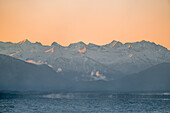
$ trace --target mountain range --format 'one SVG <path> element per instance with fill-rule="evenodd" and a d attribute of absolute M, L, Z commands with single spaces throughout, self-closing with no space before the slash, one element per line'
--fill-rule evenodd
<path fill-rule="evenodd" d="M 158 45 L 152 42 L 145 41 L 130 43 L 126 43 L 124 44 L 118 41 L 113 40 L 111 43 L 104 45 L 97 45 L 90 43 L 87 45 L 83 42 L 79 42 L 71 44 L 68 46 L 63 46 L 55 42 L 52 43 L 51 46 L 42 45 L 40 42 L 32 43 L 26 39 L 17 43 L 5 42 L 0 42 L 0 54 L 8 55 L 9 56 L 22 60 L 26 62 L 33 63 L 38 65 L 45 64 L 47 65 L 57 72 L 61 74 L 67 78 L 77 81 L 86 81 L 103 80 L 107 81 L 119 79 L 127 75 L 134 74 L 156 65 L 161 63 L 165 63 L 170 62 L 170 51 L 166 48 L 160 45 Z M 71 76 L 67 77 L 67 73 L 75 73 Z"/>
<path fill-rule="evenodd" d="M 0 90 L 21 91 L 75 91 L 112 91 L 119 92 L 124 91 L 122 92 L 133 91 L 170 91 L 170 63 L 162 63 L 151 67 L 138 73 L 133 74 L 125 76 L 121 78 L 115 80 L 111 80 L 107 81 L 106 80 L 84 81 L 76 81 L 71 77 L 75 77 L 76 74 L 78 76 L 82 73 L 74 73 L 70 72 L 66 73 L 59 73 L 55 71 L 50 67 L 46 64 L 38 65 L 31 63 L 26 62 L 6 55 L 0 54 Z"/>

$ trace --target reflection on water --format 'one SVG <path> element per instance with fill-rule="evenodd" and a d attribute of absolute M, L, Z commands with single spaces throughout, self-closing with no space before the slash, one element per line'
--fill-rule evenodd
<path fill-rule="evenodd" d="M 95 113 L 93 112 L 99 113 L 103 113 L 124 112 L 122 113 L 132 112 L 136 113 L 141 112 L 145 113 L 146 112 L 170 112 L 170 93 L 103 93 L 99 92 L 93 93 L 86 92 L 82 93 L 11 93 L 7 92 L 9 93 L 1 93 L 0 96 L 0 113 L 5 113 L 3 112 L 12 113 L 18 113 L 22 112 L 23 113 L 27 113 L 34 112 L 39 113 L 43 112 L 50 113 L 59 112 L 57 113 L 66 112 L 71 112 L 75 113 L 76 112 L 81 113 L 79 112 L 90 113 L 88 112 Z"/>

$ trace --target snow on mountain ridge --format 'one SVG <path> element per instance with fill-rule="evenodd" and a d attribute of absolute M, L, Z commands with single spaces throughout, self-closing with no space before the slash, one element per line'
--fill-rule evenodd
<path fill-rule="evenodd" d="M 130 45 L 130 46 L 134 45 L 137 46 L 137 44 L 140 48 L 142 45 L 145 46 L 150 45 L 164 48 L 164 49 L 168 50 L 167 48 L 161 45 L 157 44 L 156 44 L 153 42 L 142 40 L 143 41 L 132 42 L 128 42 L 124 43 L 124 44 L 119 41 L 113 40 L 113 41 L 107 44 L 103 45 L 98 45 L 91 43 L 90 43 L 87 45 L 82 41 L 74 43 L 72 43 L 68 46 L 63 46 L 57 43 L 58 42 L 54 42 L 50 45 L 53 46 L 66 47 L 70 48 L 68 47 L 73 47 L 77 46 L 77 47 L 79 46 L 80 47 L 84 45 L 84 46 L 93 47 L 113 47 L 117 45 L 117 47 L 126 46 Z M 23 40 L 18 43 L 19 44 L 24 44 L 22 43 L 32 44 L 36 44 L 44 46 L 46 45 L 43 45 L 39 42 L 37 42 L 33 43 L 28 40 L 29 39 L 25 39 Z M 8 42 L 4 42 L 0 41 L 1 42 L 0 44 L 17 44 L 17 43 Z"/>
<path fill-rule="evenodd" d="M 19 44 L 25 44 L 23 43 L 27 44 L 30 44 L 31 42 L 27 39 L 25 39 L 21 41 L 20 40 Z"/>
<path fill-rule="evenodd" d="M 123 44 L 121 42 L 114 40 L 110 43 L 102 46 L 111 47 L 115 47 L 113 48 L 117 47 L 121 47 Z"/>
<path fill-rule="evenodd" d="M 50 45 L 52 46 L 59 47 L 64 47 L 62 46 L 56 42 L 54 42 Z"/>
<path fill-rule="evenodd" d="M 86 45 L 84 42 L 80 41 L 80 42 L 70 44 L 68 47 L 70 48 L 74 48 L 83 46 L 87 46 Z"/>

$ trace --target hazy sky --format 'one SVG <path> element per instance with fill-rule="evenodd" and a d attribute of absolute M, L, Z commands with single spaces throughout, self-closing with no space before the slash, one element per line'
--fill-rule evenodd
<path fill-rule="evenodd" d="M 88 44 L 90 42 L 101 45 L 104 44 L 109 43 L 113 40 L 117 40 L 123 42 L 131 42 L 145 40 L 157 43 L 162 45 L 170 49 L 170 0 L 0 0 L 0 41 L 7 41 L 18 42 L 26 38 L 33 42 L 38 41 L 50 45 L 54 41 L 55 41 L 62 45 L 67 45 L 74 42 L 83 41 Z"/>

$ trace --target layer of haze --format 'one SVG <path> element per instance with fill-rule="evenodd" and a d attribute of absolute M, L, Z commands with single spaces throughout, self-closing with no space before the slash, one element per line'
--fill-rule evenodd
<path fill-rule="evenodd" d="M 38 41 L 50 45 L 54 41 L 55 41 L 62 45 L 67 45 L 74 42 L 83 41 L 88 44 L 89 42 L 101 45 L 104 44 L 109 43 L 113 40 L 117 40 L 123 42 L 133 42 L 138 41 L 145 40 L 157 43 L 162 45 L 170 49 L 170 0 L 0 0 L 0 41 L 7 41 L 18 42 L 26 38 L 33 42 Z"/>

